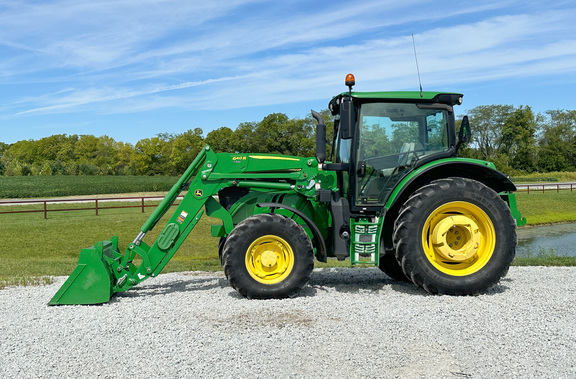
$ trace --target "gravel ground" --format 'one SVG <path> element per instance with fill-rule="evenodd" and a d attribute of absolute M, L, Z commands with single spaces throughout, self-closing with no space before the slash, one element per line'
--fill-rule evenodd
<path fill-rule="evenodd" d="M 260 301 L 241 298 L 228 284 L 223 274 L 198 272 L 163 274 L 113 298 L 110 303 L 97 306 L 66 306 L 48 307 L 47 303 L 66 278 L 58 277 L 53 285 L 38 287 L 17 287 L 0 290 L 0 378 L 63 377 L 116 377 L 265 378 L 406 378 L 468 378 L 525 377 L 576 378 L 576 268 L 513 267 L 507 277 L 489 293 L 474 297 L 431 296 L 409 284 L 392 281 L 377 269 L 354 269 L 344 268 L 315 270 L 309 285 L 294 299 Z"/>

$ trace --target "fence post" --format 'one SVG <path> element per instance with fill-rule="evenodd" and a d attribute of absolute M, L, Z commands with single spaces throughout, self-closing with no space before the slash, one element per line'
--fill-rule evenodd
<path fill-rule="evenodd" d="M 146 212 L 145 211 L 144 206 L 144 197 L 142 197 L 141 200 L 141 205 L 142 213 Z"/>
<path fill-rule="evenodd" d="M 47 219 L 47 202 L 45 201 L 43 202 L 44 206 L 44 219 Z"/>
<path fill-rule="evenodd" d="M 98 199 L 95 199 L 95 204 L 96 216 L 98 216 Z"/>

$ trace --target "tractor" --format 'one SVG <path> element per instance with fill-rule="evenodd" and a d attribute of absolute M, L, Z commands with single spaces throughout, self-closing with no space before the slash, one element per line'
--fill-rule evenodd
<path fill-rule="evenodd" d="M 505 276 L 514 257 L 517 240 L 516 227 L 526 223 L 517 208 L 514 184 L 490 162 L 457 157 L 459 148 L 470 140 L 472 130 L 465 115 L 458 130 L 453 107 L 462 103 L 463 94 L 438 92 L 354 92 L 355 79 L 350 73 L 345 80 L 348 90 L 332 98 L 328 108 L 334 120 L 331 156 L 327 157 L 326 125 L 322 114 L 311 111 L 316 122 L 316 157 L 305 157 L 252 153 L 217 153 L 206 145 L 146 221 L 137 235 L 122 253 L 116 236 L 81 250 L 77 267 L 48 304 L 94 304 L 108 302 L 113 294 L 125 291 L 161 272 L 205 213 L 222 221 L 211 227 L 211 235 L 219 239 L 219 257 L 229 284 L 247 299 L 293 298 L 306 286 L 313 271 L 314 261 L 327 262 L 328 258 L 349 261 L 351 266 L 375 265 L 393 279 L 412 282 L 431 294 L 472 295 L 483 293 Z M 158 237 L 148 245 L 144 239 L 170 209 L 183 190 L 185 195 L 165 223 Z"/>

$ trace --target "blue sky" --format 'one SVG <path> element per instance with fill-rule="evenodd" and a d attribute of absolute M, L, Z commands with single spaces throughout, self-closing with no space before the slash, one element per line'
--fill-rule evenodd
<path fill-rule="evenodd" d="M 58 134 L 81 134 L 106 135 L 131 144 L 159 133 L 180 133 L 200 126 L 206 133 L 223 125 L 235 129 L 240 122 L 256 121 L 273 112 L 285 113 L 290 117 L 305 117 L 310 109 L 323 110 L 332 96 L 345 90 L 344 79 L 348 72 L 356 74 L 356 91 L 418 90 L 418 81 L 411 37 L 414 33 L 423 89 L 464 93 L 464 103 L 458 110 L 459 115 L 478 105 L 500 104 L 529 105 L 538 113 L 550 109 L 576 109 L 576 4 L 572 1 L 423 1 L 417 0 L 343 1 L 187 0 L 0 0 L 0 141 L 8 143 Z"/>

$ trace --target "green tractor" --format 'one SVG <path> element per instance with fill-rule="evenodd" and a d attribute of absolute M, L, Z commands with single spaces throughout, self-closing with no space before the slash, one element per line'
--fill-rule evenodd
<path fill-rule="evenodd" d="M 352 92 L 354 77 L 349 74 L 345 80 L 349 90 L 331 99 L 328 107 L 335 118 L 331 160 L 326 157 L 326 127 L 321 114 L 311 111 L 317 122 L 315 158 L 253 153 L 245 154 L 215 153 L 208 145 L 203 149 L 144 224 L 140 232 L 123 253 L 119 250 L 117 236 L 80 251 L 78 266 L 51 300 L 50 304 L 93 304 L 107 302 L 114 293 L 128 290 L 149 277 L 158 276 L 204 214 L 221 219 L 221 224 L 212 226 L 212 236 L 220 238 L 219 255 L 226 276 L 232 287 L 245 297 L 263 299 L 292 297 L 305 287 L 312 273 L 315 259 L 325 263 L 329 257 L 350 261 L 351 265 L 375 265 L 393 279 L 410 281 L 432 294 L 469 295 L 482 293 L 494 285 L 506 274 L 515 254 L 516 227 L 526 223 L 517 209 L 513 183 L 490 162 L 456 157 L 459 147 L 470 139 L 470 127 L 466 116 L 457 132 L 453 107 L 462 103 L 462 94 L 433 92 Z M 155 227 L 183 190 L 186 194 L 151 246 L 143 241 L 146 234 Z"/>

